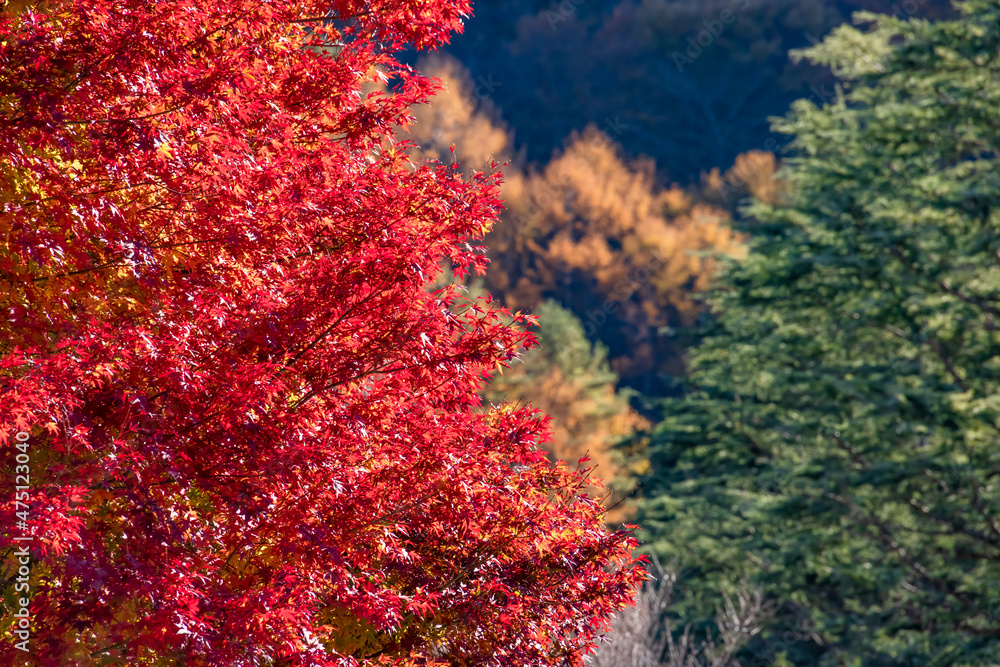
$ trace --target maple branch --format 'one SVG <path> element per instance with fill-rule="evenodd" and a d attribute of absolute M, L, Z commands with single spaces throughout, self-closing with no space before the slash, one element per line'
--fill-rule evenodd
<path fill-rule="evenodd" d="M 202 41 L 206 40 L 220 31 L 228 28 L 244 17 L 242 15 L 234 19 L 228 23 L 213 30 L 199 37 L 192 39 L 180 46 L 181 49 L 185 49 L 196 42 Z"/>
<path fill-rule="evenodd" d="M 391 523 L 383 523 L 389 518 L 400 514 L 416 507 L 425 502 L 438 493 L 432 492 L 422 496 L 415 501 L 407 505 L 404 505 L 394 510 L 351 529 L 358 532 L 380 525 L 391 525 Z"/>
<path fill-rule="evenodd" d="M 368 11 L 346 16 L 328 15 L 316 17 L 309 17 L 291 20 L 287 23 L 296 24 L 308 23 L 322 21 L 345 21 L 371 15 L 373 12 Z"/>
<path fill-rule="evenodd" d="M 223 237 L 218 237 L 220 238 L 203 239 L 179 243 L 154 245 L 148 246 L 152 249 L 171 249 L 175 248 L 208 243 L 214 243 L 228 240 Z"/>
<path fill-rule="evenodd" d="M 472 562 L 455 574 L 444 587 L 446 589 L 461 581 L 463 577 L 468 576 L 474 568 L 481 564 L 483 556 L 487 554 L 486 548 L 487 544 L 483 544 L 473 552 L 473 558 Z M 525 524 L 519 524 L 514 532 L 505 540 L 501 541 L 493 551 L 501 551 L 509 546 L 525 532 Z M 551 494 L 534 512 L 534 517 L 543 516 L 544 511 L 553 498 L 561 494 Z M 582 482 L 578 480 L 575 485 L 577 489 L 582 488 Z M 566 494 L 566 489 L 560 488 L 559 490 Z M 531 525 L 530 522 L 526 525 Z"/>
<path fill-rule="evenodd" d="M 68 277 L 105 269 L 125 266 L 125 264 L 115 264 L 114 262 L 121 258 L 118 258 L 104 263 L 104 264 L 75 271 L 56 274 L 51 274 L 46 276 L 42 276 L 32 279 L 31 282 L 36 282 L 48 280 L 51 278 L 55 278 Z"/>
<path fill-rule="evenodd" d="M 634 494 L 637 489 L 633 489 L 629 494 L 622 497 L 619 500 L 609 507 L 604 507 L 604 502 L 614 496 L 614 490 L 609 490 L 608 494 L 601 500 L 602 510 L 599 514 L 601 516 L 605 516 L 624 503 Z"/>
<path fill-rule="evenodd" d="M 81 197 L 86 196 L 110 194 L 124 191 L 148 185 L 159 185 L 154 181 L 149 181 L 107 190 L 86 192 L 76 192 L 63 195 L 55 195 L 31 201 L 23 202 L 21 206 L 32 206 L 47 202 L 55 199 Z"/>
<path fill-rule="evenodd" d="M 342 322 L 351 314 L 358 315 L 354 311 L 354 309 L 366 303 L 377 296 L 382 295 L 378 290 L 372 289 L 368 296 L 364 297 L 362 300 L 352 304 L 350 308 L 344 310 L 338 318 L 328 327 L 322 332 L 305 348 L 299 352 L 279 369 L 277 373 L 271 378 L 272 380 L 294 364 L 317 345 L 335 329 Z"/>
<path fill-rule="evenodd" d="M 123 647 L 128 644 L 128 640 L 123 640 L 94 652 L 90 654 L 92 658 L 107 652 Z"/>
<path fill-rule="evenodd" d="M 186 102 L 175 107 L 158 112 L 142 116 L 122 118 L 100 119 L 75 120 L 63 121 L 62 124 L 67 125 L 76 125 L 96 123 L 128 122 L 148 119 L 174 112 L 184 108 L 190 102 Z"/>
<path fill-rule="evenodd" d="M 311 249 L 285 257 L 276 257 L 273 262 L 283 265 L 291 265 L 291 260 L 314 255 L 320 252 L 340 251 L 346 244 L 342 242 L 333 245 L 323 246 L 318 249 Z M 358 316 L 365 313 L 357 313 L 352 309 L 367 302 L 381 293 L 373 288 L 369 296 L 354 304 L 343 312 L 335 324 L 339 324 L 350 315 Z M 209 360 L 224 350 L 231 348 L 231 339 L 227 343 L 218 347 L 199 361 L 199 366 L 204 364 Z M 283 367 L 269 377 L 267 381 L 272 381 L 278 377 L 302 356 L 302 352 L 293 359 L 285 363 Z"/>
<path fill-rule="evenodd" d="M 468 353 L 454 355 L 436 360 L 392 368 L 387 366 L 395 361 L 391 360 L 385 365 L 370 369 L 347 378 L 313 389 L 293 404 L 292 409 L 296 409 L 309 400 L 319 394 L 343 385 L 351 383 L 374 374 L 390 374 L 425 367 L 430 363 L 437 365 L 445 362 L 458 360 L 469 355 Z"/>
<path fill-rule="evenodd" d="M 303 404 L 317 395 L 345 384 L 352 383 L 376 373 L 388 374 L 442 365 L 449 362 L 456 362 L 475 358 L 482 348 L 476 348 L 423 362 L 389 368 L 388 364 L 395 363 L 392 359 L 384 365 L 366 370 L 351 377 L 339 380 L 311 390 L 292 405 L 293 410 L 298 408 Z M 476 320 L 476 330 L 469 333 L 475 333 L 483 324 L 481 320 Z M 510 329 L 513 325 L 505 325 L 503 329 Z"/>

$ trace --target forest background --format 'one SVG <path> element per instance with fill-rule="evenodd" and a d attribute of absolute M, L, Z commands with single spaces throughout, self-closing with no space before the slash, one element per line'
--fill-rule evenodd
<path fill-rule="evenodd" d="M 489 171 L 491 159 L 504 163 L 504 218 L 487 240 L 492 267 L 474 289 L 488 292 L 512 308 L 530 309 L 540 316 L 542 348 L 531 353 L 523 365 L 494 380 L 488 397 L 527 400 L 552 416 L 554 457 L 571 461 L 587 456 L 614 492 L 608 500 L 612 522 L 632 515 L 625 498 L 649 469 L 643 433 L 661 417 L 657 398 L 679 396 L 685 374 L 684 353 L 699 342 L 699 319 L 706 310 L 698 295 L 709 287 L 718 256 L 743 256 L 744 246 L 732 223 L 742 221 L 741 206 L 750 198 L 773 202 L 781 187 L 775 177 L 786 136 L 771 131 L 771 118 L 784 114 L 793 100 L 808 99 L 819 106 L 835 97 L 835 79 L 829 69 L 789 55 L 789 51 L 815 44 L 858 11 L 872 11 L 902 18 L 939 19 L 956 15 L 948 0 L 809 0 L 653 0 L 610 2 L 571 0 L 560 2 L 480 0 L 465 28 L 441 53 L 413 59 L 412 65 L 441 80 L 444 87 L 428 106 L 415 108 L 416 125 L 409 130 L 425 156 L 459 164 L 465 172 Z"/>
<path fill-rule="evenodd" d="M 917 115 L 952 83 L 949 65 L 935 61 L 962 39 L 945 27 L 935 34 L 927 26 L 959 17 L 959 10 L 940 0 L 807 2 L 769 0 L 564 2 L 479 2 L 474 17 L 444 53 L 414 63 L 446 86 L 430 107 L 418 109 L 413 136 L 426 156 L 457 163 L 470 174 L 504 161 L 504 218 L 488 239 L 492 264 L 483 282 L 469 286 L 539 315 L 541 348 L 491 384 L 487 398 L 529 401 L 551 415 L 555 432 L 551 455 L 570 462 L 587 456 L 611 488 L 609 522 L 638 521 L 650 552 L 672 559 L 661 585 L 641 596 L 639 609 L 618 625 L 618 646 L 598 653 L 596 664 L 733 665 L 989 664 L 995 657 L 997 608 L 975 581 L 989 554 L 962 544 L 969 535 L 992 554 L 997 523 L 988 528 L 993 479 L 988 451 L 960 455 L 975 428 L 941 410 L 906 414 L 913 396 L 864 399 L 835 383 L 856 380 L 797 334 L 786 340 L 765 332 L 782 319 L 837 332 L 834 301 L 868 304 L 881 293 L 845 290 L 815 301 L 839 280 L 833 275 L 800 284 L 801 264 L 839 259 L 848 275 L 866 251 L 851 247 L 854 232 L 873 241 L 876 257 L 899 239 L 896 229 L 946 204 L 910 191 L 897 166 L 919 158 L 905 148 L 926 135 L 892 120 L 897 100 L 910 100 Z M 847 194 L 833 208 L 853 214 L 854 201 L 887 186 L 900 207 L 888 232 L 864 226 L 828 238 L 784 275 L 778 267 L 797 252 L 787 228 L 818 215 L 827 177 Z M 802 57 L 797 50 L 816 46 L 857 12 L 871 11 L 911 23 L 936 55 L 927 61 L 904 55 L 884 70 L 880 62 L 890 44 L 905 43 L 897 23 L 869 40 L 848 32 L 825 55 Z M 944 116 L 924 132 L 944 143 L 925 148 L 930 173 L 953 160 L 975 160 L 989 143 L 986 119 L 978 122 L 973 149 Z M 928 323 L 911 322 L 928 353 L 948 356 L 931 331 L 941 317 L 974 336 L 978 316 L 945 311 L 950 287 L 941 282 Z M 799 133 L 798 151 L 830 159 L 816 172 L 801 167 L 792 183 L 778 173 L 787 144 Z M 923 363 L 912 380 L 941 395 L 974 389 L 946 360 L 947 382 L 937 385 L 938 370 Z M 721 261 L 746 259 L 754 234 L 767 250 L 719 291 L 714 277 Z M 814 403 L 827 394 L 842 413 L 872 413 L 851 427 L 862 453 Z M 877 102 L 863 96 L 841 108 L 848 73 L 887 88 Z M 901 162 L 863 161 L 873 143 L 859 144 L 851 127 L 865 127 Z M 773 131 L 797 99 L 830 112 Z M 891 394 L 908 370 L 897 376 L 864 375 L 874 394 Z M 850 366 L 865 364 L 848 343 L 832 332 L 831 349 Z M 777 375 L 786 364 L 809 358 L 818 366 L 795 380 Z M 817 443 L 832 437 L 833 452 L 818 446 L 799 462 L 800 446 L 815 424 Z M 930 438 L 902 433 L 944 433 L 941 452 L 925 454 Z M 973 3 L 980 17 L 996 15 L 996 2 Z M 838 160 L 858 159 L 859 171 L 839 173 Z M 955 266 L 979 265 L 955 246 Z M 846 148 L 812 145 L 813 135 L 828 143 L 843 138 Z M 992 70 L 971 68 L 959 87 Z M 900 303 L 883 314 L 890 320 L 906 316 Z M 716 287 L 713 315 L 701 296 Z M 887 185 L 866 180 L 887 167 Z M 774 285 L 777 291 L 757 294 L 756 285 Z M 724 325 L 712 328 L 721 303 Z M 794 208 L 801 219 L 773 213 Z M 788 313 L 796 293 L 802 310 Z M 934 236 L 933 226 L 910 234 Z M 941 489 L 920 489 L 928 478 Z"/>

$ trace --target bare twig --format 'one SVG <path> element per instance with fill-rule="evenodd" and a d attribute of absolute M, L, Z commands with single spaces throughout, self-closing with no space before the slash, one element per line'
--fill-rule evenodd
<path fill-rule="evenodd" d="M 740 667 L 734 656 L 748 639 L 759 632 L 765 615 L 762 592 L 744 587 L 734 598 L 723 592 L 723 604 L 717 611 L 716 620 L 719 636 L 698 642 L 687 625 L 675 638 L 674 629 L 666 614 L 671 605 L 676 576 L 673 572 L 664 570 L 654 557 L 651 570 L 654 576 L 637 593 L 635 604 L 615 617 L 608 641 L 600 646 L 588 662 L 589 667 Z"/>

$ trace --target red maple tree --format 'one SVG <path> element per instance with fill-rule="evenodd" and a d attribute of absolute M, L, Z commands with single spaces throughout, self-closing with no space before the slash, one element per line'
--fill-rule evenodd
<path fill-rule="evenodd" d="M 410 106 L 427 99 L 436 85 L 396 61 L 402 48 L 432 48 L 460 28 L 469 0 L 28 0 L 9 0 L 0 14 L 0 452 L 5 596 L 0 661 L 44 664 L 213 665 L 578 665 L 589 644 L 643 577 L 629 528 L 608 532 L 579 472 L 547 463 L 536 446 L 547 437 L 544 417 L 527 408 L 481 406 L 476 394 L 491 371 L 532 344 L 524 316 L 463 295 L 455 285 L 433 292 L 426 288 L 446 260 L 461 274 L 485 269 L 483 249 L 474 245 L 497 219 L 498 175 L 478 173 L 471 181 L 435 163 L 414 164 L 393 128 L 406 125 Z M 12 530 L 27 510 L 31 534 L 30 652 L 15 648 Z M 30 509 L 15 504 L 15 433 L 29 434 Z M 391 84 L 386 93 L 363 94 L 364 85 L 378 78 Z"/>

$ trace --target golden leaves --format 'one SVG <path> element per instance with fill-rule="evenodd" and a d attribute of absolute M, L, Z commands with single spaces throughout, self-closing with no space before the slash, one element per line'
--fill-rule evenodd
<path fill-rule="evenodd" d="M 567 269 L 593 276 L 603 297 L 621 298 L 622 284 L 637 283 L 629 294 L 635 293 L 650 306 L 644 309 L 656 326 L 666 325 L 665 316 L 673 307 L 689 318 L 699 308 L 692 297 L 692 284 L 703 285 L 713 271 L 713 263 L 693 252 L 710 251 L 735 252 L 740 244 L 728 225 L 729 214 L 723 209 L 694 201 L 693 197 L 677 188 L 662 190 L 655 182 L 652 163 L 645 161 L 626 162 L 610 139 L 593 127 L 572 138 L 568 147 L 539 173 L 530 174 L 520 198 L 506 198 L 521 234 L 531 236 L 530 244 L 539 249 L 528 279 L 552 291 Z M 525 296 L 513 291 L 511 302 L 520 304 Z"/>

